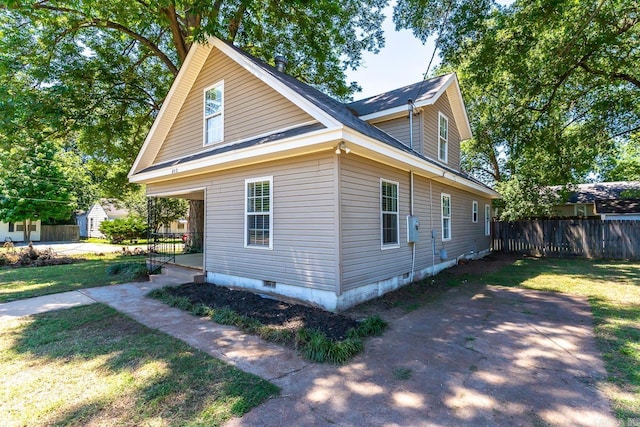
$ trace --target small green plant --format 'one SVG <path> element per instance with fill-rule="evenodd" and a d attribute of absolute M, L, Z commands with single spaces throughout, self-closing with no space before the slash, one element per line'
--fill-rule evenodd
<path fill-rule="evenodd" d="M 325 335 L 317 331 L 310 331 L 308 334 L 308 339 L 305 341 L 300 343 L 303 355 L 309 360 L 316 362 L 323 362 L 328 359 L 331 342 Z"/>
<path fill-rule="evenodd" d="M 393 375 L 395 379 L 400 380 L 407 380 L 411 378 L 412 374 L 413 374 L 412 369 L 405 367 L 399 367 L 393 370 Z"/>
<path fill-rule="evenodd" d="M 118 275 L 126 280 L 140 280 L 148 277 L 148 272 L 145 264 L 137 262 L 126 262 L 124 263 L 118 263 L 110 265 L 107 269 L 107 274 L 114 276 Z"/>
<path fill-rule="evenodd" d="M 258 334 L 261 338 L 271 342 L 282 344 L 286 344 L 292 342 L 294 339 L 294 335 L 293 331 L 287 329 L 283 329 L 266 326 L 261 326 L 259 329 Z"/>
<path fill-rule="evenodd" d="M 356 337 L 360 337 L 377 336 L 382 334 L 386 328 L 387 324 L 378 314 L 365 318 L 354 331 Z"/>

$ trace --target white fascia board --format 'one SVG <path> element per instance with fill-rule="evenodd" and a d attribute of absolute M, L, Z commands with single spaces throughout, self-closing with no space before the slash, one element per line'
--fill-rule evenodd
<path fill-rule="evenodd" d="M 332 128 L 342 124 L 330 115 L 277 79 L 272 76 L 254 63 L 248 58 L 242 55 L 222 41 L 212 36 L 208 42 L 217 48 L 249 72 L 274 89 L 290 101 L 327 127 Z"/>
<path fill-rule="evenodd" d="M 408 107 L 406 104 L 400 106 L 376 112 L 361 116 L 359 116 L 360 119 L 366 121 L 371 121 L 380 118 L 408 112 Z M 450 74 L 445 83 L 443 83 L 438 91 L 433 95 L 427 99 L 414 102 L 414 107 L 418 108 L 434 104 L 447 89 L 452 82 L 456 80 L 455 74 Z"/>
<path fill-rule="evenodd" d="M 456 92 L 457 98 L 460 103 L 460 108 L 463 120 L 455 120 L 459 128 L 462 126 L 458 123 L 462 122 L 463 129 L 459 130 L 460 134 L 461 140 L 466 140 L 472 138 L 472 132 L 469 121 L 466 108 L 459 85 L 458 81 L 454 74 L 451 75 L 455 78 L 451 79 L 455 83 L 454 88 Z M 448 87 L 450 83 L 446 85 Z"/>
<path fill-rule="evenodd" d="M 168 179 L 174 177 L 187 176 L 198 173 L 198 171 L 210 168 L 221 167 L 229 163 L 246 161 L 248 165 L 253 160 L 266 156 L 282 154 L 282 157 L 288 157 L 294 149 L 299 150 L 303 148 L 338 140 L 342 138 L 342 127 L 335 127 L 331 129 L 323 129 L 302 135 L 251 147 L 233 150 L 208 157 L 187 162 L 177 165 L 172 165 L 159 169 L 130 176 L 130 183 L 142 183 Z"/>
<path fill-rule="evenodd" d="M 501 196 L 496 191 L 453 173 L 450 172 L 432 163 L 424 160 L 408 152 L 393 147 L 387 144 L 366 136 L 356 131 L 346 128 L 343 133 L 344 140 L 378 153 L 382 155 L 396 160 L 407 165 L 408 167 L 425 172 L 433 178 L 438 177 L 437 179 L 460 184 L 479 194 L 483 194 L 492 198 L 498 198 Z"/>
<path fill-rule="evenodd" d="M 151 142 L 155 137 L 158 130 L 159 124 L 169 119 L 167 110 L 172 107 L 175 109 L 177 107 L 173 105 L 175 94 L 182 85 L 186 75 L 190 72 L 192 72 L 191 68 L 194 58 L 199 51 L 203 49 L 207 49 L 207 54 L 201 63 L 194 79 L 199 75 L 199 71 L 206 61 L 208 53 L 211 49 L 210 45 L 206 45 L 195 43 L 189 51 L 165 99 L 157 116 L 154 121 L 152 126 L 148 133 L 146 138 L 128 174 L 129 179 L 132 177 L 148 147 Z M 181 106 L 189 92 L 187 90 L 184 96 L 180 103 Z M 177 111 L 171 121 L 171 125 L 180 111 Z M 167 134 L 170 126 L 167 126 Z"/>

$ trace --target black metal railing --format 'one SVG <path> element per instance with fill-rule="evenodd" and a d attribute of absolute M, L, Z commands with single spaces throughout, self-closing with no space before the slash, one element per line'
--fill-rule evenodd
<path fill-rule="evenodd" d="M 186 232 L 188 233 L 149 233 L 148 238 L 147 263 L 148 269 L 151 274 L 158 272 L 165 264 L 176 262 L 176 256 L 183 254 L 202 253 L 203 249 L 203 233 Z"/>

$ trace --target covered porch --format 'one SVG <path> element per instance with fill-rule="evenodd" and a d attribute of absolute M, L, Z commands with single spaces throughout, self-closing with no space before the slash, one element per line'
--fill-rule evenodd
<path fill-rule="evenodd" d="M 147 264 L 149 271 L 153 273 L 159 270 L 164 266 L 176 266 L 195 270 L 200 272 L 204 271 L 204 189 L 180 191 L 174 193 L 150 194 L 148 188 L 148 239 Z M 184 229 L 174 230 L 168 233 L 159 231 L 167 228 L 167 224 L 175 214 L 176 206 L 185 205 L 179 200 L 184 200 L 188 206 L 185 213 Z"/>

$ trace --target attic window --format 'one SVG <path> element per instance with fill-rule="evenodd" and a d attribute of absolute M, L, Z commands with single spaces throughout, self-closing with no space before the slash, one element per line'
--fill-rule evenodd
<path fill-rule="evenodd" d="M 441 113 L 439 113 L 438 134 L 438 159 L 446 164 L 448 160 L 448 118 Z"/>
<path fill-rule="evenodd" d="M 223 117 L 224 103 L 223 99 L 224 87 L 224 82 L 221 82 L 204 90 L 204 145 L 212 144 L 223 140 Z"/>

